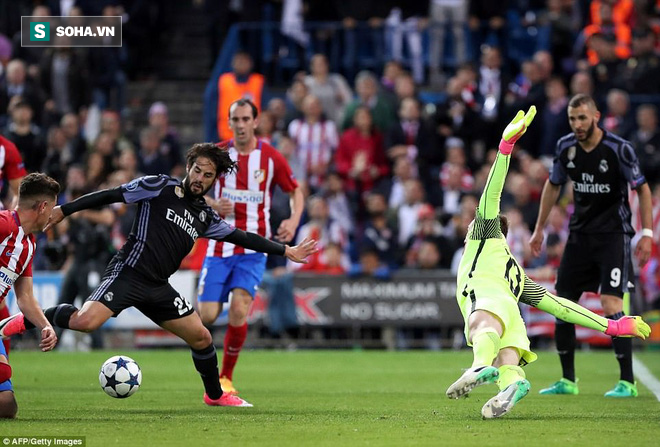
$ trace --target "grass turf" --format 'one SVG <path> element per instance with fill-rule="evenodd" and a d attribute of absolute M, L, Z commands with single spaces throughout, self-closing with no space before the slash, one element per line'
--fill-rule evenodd
<path fill-rule="evenodd" d="M 263 446 L 328 445 L 475 445 L 581 445 L 586 446 L 655 445 L 660 435 L 660 402 L 640 383 L 640 396 L 635 399 L 607 399 L 602 396 L 618 379 L 618 366 L 612 352 L 578 353 L 576 366 L 580 383 L 580 396 L 539 396 L 538 391 L 561 376 L 557 355 L 547 352 L 526 369 L 533 390 L 511 413 L 498 420 L 481 421 L 480 408 L 497 390 L 493 385 L 477 388 L 467 400 L 449 401 L 443 393 L 471 361 L 471 352 L 438 352 L 300 351 L 296 352 L 244 351 L 235 374 L 235 385 L 254 408 L 211 408 L 202 404 L 202 385 L 186 350 L 144 351 L 73 353 L 12 352 L 11 356 L 19 419 L 0 421 L 0 436 L 86 436 L 87 446 L 174 446 L 259 445 Z M 103 393 L 98 383 L 97 373 L 103 361 L 116 353 L 129 355 L 139 363 L 143 372 L 142 388 L 129 399 L 112 399 Z M 660 352 L 637 354 L 656 376 L 660 378 Z"/>

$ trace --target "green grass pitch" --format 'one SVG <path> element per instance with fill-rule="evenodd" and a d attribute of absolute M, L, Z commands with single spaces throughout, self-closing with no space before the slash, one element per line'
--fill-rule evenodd
<path fill-rule="evenodd" d="M 602 396 L 618 379 L 618 368 L 612 352 L 578 353 L 576 366 L 580 379 L 580 396 L 540 396 L 537 391 L 560 377 L 557 355 L 541 351 L 539 360 L 525 368 L 533 390 L 510 413 L 501 419 L 482 421 L 479 409 L 497 391 L 493 385 L 477 388 L 467 400 L 449 401 L 443 393 L 471 361 L 470 352 L 277 351 L 244 351 L 235 374 L 235 385 L 254 408 L 210 408 L 202 403 L 202 386 L 187 350 L 66 353 L 13 352 L 10 357 L 19 409 L 19 419 L 0 421 L 0 436 L 86 436 L 87 446 L 270 446 L 405 445 L 418 446 L 459 445 L 472 446 L 509 445 L 657 446 L 660 438 L 660 402 L 641 384 L 638 399 L 611 400 Z M 132 356 L 143 369 L 142 389 L 128 399 L 110 399 L 100 388 L 97 375 L 102 361 L 117 353 Z M 636 354 L 660 378 L 660 352 Z"/>

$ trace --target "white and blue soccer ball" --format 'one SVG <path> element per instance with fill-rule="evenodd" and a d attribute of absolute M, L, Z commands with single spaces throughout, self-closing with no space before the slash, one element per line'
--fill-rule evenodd
<path fill-rule="evenodd" d="M 121 355 L 119 356 L 114 356 L 105 361 L 102 366 L 99 375 L 99 382 L 104 392 L 110 396 L 116 398 L 125 398 L 131 396 L 139 389 L 142 378 L 142 373 L 137 363 L 131 358 L 127 356 Z"/>

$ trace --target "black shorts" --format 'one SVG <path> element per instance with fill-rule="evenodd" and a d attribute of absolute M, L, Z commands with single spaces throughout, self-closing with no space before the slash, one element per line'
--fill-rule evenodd
<path fill-rule="evenodd" d="M 158 324 L 164 321 L 177 319 L 192 314 L 194 310 L 189 301 L 181 295 L 167 282 L 157 282 L 146 278 L 124 263 L 115 259 L 108 266 L 98 286 L 86 301 L 98 301 L 113 311 L 113 317 L 117 316 L 126 308 L 135 307 L 151 320 Z"/>
<path fill-rule="evenodd" d="M 634 275 L 631 254 L 631 237 L 626 234 L 613 233 L 595 234 L 584 234 L 570 233 L 562 258 L 557 275 L 556 290 L 558 295 L 573 300 L 578 300 L 583 292 L 599 292 L 603 294 L 621 297 L 634 289 Z"/>

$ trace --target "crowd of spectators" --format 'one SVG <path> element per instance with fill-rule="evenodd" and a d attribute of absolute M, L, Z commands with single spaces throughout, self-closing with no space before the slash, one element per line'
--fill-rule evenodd
<path fill-rule="evenodd" d="M 565 111 L 571 94 L 593 94 L 602 113 L 600 126 L 633 142 L 650 185 L 660 183 L 660 138 L 657 108 L 660 98 L 660 64 L 658 38 L 660 27 L 660 2 L 649 0 L 531 0 L 489 1 L 433 0 L 398 2 L 378 1 L 351 1 L 303 2 L 304 21 L 336 21 L 349 30 L 362 23 L 375 30 L 387 25 L 397 29 L 383 51 L 392 56 L 381 67 L 359 66 L 354 76 L 321 51 L 309 58 L 307 69 L 292 76 L 282 95 L 273 90 L 261 98 L 259 134 L 286 155 L 308 195 L 306 217 L 297 237 L 312 235 L 320 241 L 321 253 L 301 269 L 387 278 L 397 269 L 454 269 L 501 131 L 515 111 L 535 104 L 540 114 L 516 150 L 501 205 L 510 222 L 509 243 L 516 257 L 539 275 L 551 276 L 566 239 L 571 188 L 550 216 L 546 250 L 540 259 L 532 259 L 527 242 L 537 214 L 542 185 L 549 174 L 556 139 L 570 131 Z M 168 123 L 168 105 L 158 101 L 149 108 L 148 126 L 125 135 L 125 80 L 149 73 L 148 46 L 139 34 L 122 49 L 27 49 L 16 45 L 16 30 L 8 26 L 0 37 L 0 131 L 17 145 L 28 171 L 45 171 L 63 184 L 63 201 L 99 188 L 115 186 L 143 174 L 167 173 L 182 176 L 182 152 L 176 132 Z M 90 10 L 98 2 L 16 2 L 24 8 L 33 7 L 32 15 L 49 15 L 64 4 L 71 5 L 67 14 L 121 15 L 142 24 L 139 8 L 153 1 L 106 1 L 98 12 Z M 62 269 L 71 235 L 50 234 L 35 269 Z M 548 32 L 535 49 L 522 59 L 511 44 L 510 22 Z M 131 209 L 120 205 L 111 224 L 90 215 L 84 218 L 109 228 L 107 247 L 119 247 L 130 229 Z M 240 53 L 238 57 L 251 59 L 248 70 L 259 71 L 259 54 Z M 428 91 L 440 93 L 434 103 L 425 99 Z M 227 2 L 247 9 L 256 2 Z M 373 35 L 356 32 L 360 43 Z M 423 54 L 425 38 L 434 52 Z M 448 65 L 447 48 L 453 57 Z"/>

